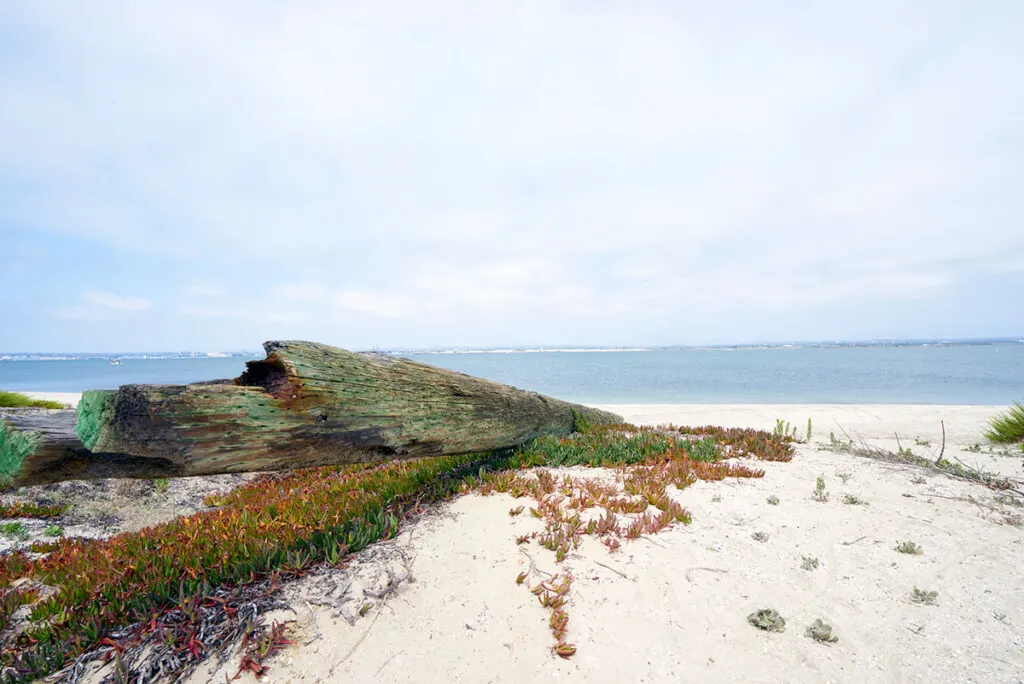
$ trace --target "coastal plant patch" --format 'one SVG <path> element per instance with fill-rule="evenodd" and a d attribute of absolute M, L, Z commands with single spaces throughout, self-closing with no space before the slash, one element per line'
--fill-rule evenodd
<path fill-rule="evenodd" d="M 833 627 L 829 624 L 818 618 L 808 627 L 805 633 L 808 637 L 820 643 L 829 644 L 838 642 L 839 638 L 833 634 Z"/>
<path fill-rule="evenodd" d="M 28 539 L 29 534 L 23 523 L 15 521 L 16 522 L 10 522 L 0 523 L 0 534 L 10 539 L 17 541 L 23 541 Z"/>
<path fill-rule="evenodd" d="M 916 603 L 921 603 L 927 605 L 936 605 L 937 603 L 938 591 L 933 591 L 921 590 L 914 586 L 911 596 L 911 600 Z"/>
<path fill-rule="evenodd" d="M 62 409 L 67 408 L 65 404 L 56 401 L 35 399 L 22 393 L 6 391 L 0 391 L 0 408 L 31 408 Z"/>
<path fill-rule="evenodd" d="M 423 504 L 477 488 L 535 498 L 531 511 L 544 521 L 544 530 L 515 541 L 537 544 L 563 563 L 585 534 L 595 535 L 612 553 L 625 541 L 690 521 L 690 514 L 670 496 L 667 487 L 683 488 L 695 481 L 764 476 L 764 470 L 726 460 L 738 456 L 785 462 L 794 456 L 791 442 L 763 432 L 710 427 L 654 429 L 630 425 L 595 427 L 563 439 L 543 438 L 512 453 L 435 457 L 381 464 L 317 468 L 262 475 L 228 493 L 208 496 L 204 502 L 212 509 L 106 539 L 55 538 L 0 557 L 0 663 L 11 681 L 35 681 L 85 656 L 117 659 L 130 672 L 147 646 L 173 657 L 179 675 L 226 643 L 224 634 L 253 638 L 271 651 L 288 641 L 284 627 L 262 625 L 254 610 L 255 602 L 273 594 L 281 578 L 303 575 L 316 565 L 339 565 L 352 553 L 377 540 L 394 537 L 405 514 Z M 572 581 L 570 573 L 562 573 L 557 583 L 542 584 L 557 656 L 570 657 L 576 649 L 568 639 L 566 600 Z M 615 485 L 585 478 L 556 479 L 538 465 L 600 465 L 616 469 Z M 584 519 L 583 511 L 592 506 L 603 506 L 605 515 Z M 13 618 L 22 605 L 30 607 L 27 619 Z M 250 656 L 255 663 L 266 648 L 260 646 Z M 64 508 L 39 511 L 58 516 Z"/>
<path fill-rule="evenodd" d="M 743 464 L 726 462 L 725 458 L 739 454 L 767 460 L 787 460 L 793 456 L 790 440 L 744 430 L 723 430 L 719 428 L 679 428 L 672 426 L 655 429 L 626 425 L 594 427 L 566 438 L 540 438 L 512 459 L 520 470 L 484 474 L 479 485 L 481 494 L 505 493 L 516 498 L 531 496 L 530 515 L 544 522 L 544 530 L 514 537 L 517 545 L 533 543 L 553 553 L 556 564 L 565 562 L 586 536 L 594 536 L 613 554 L 626 542 L 664 531 L 679 523 L 690 524 L 691 514 L 669 495 L 668 486 L 682 489 L 699 480 L 720 480 L 730 477 L 764 477 L 764 471 Z M 541 583 L 529 586 L 543 606 L 551 609 L 550 624 L 555 641 L 554 653 L 569 658 L 577 649 L 568 639 L 565 600 L 570 585 Z M 615 481 L 566 475 L 559 478 L 547 470 L 523 471 L 528 466 L 553 466 L 566 464 L 615 467 Z M 515 578 L 516 584 L 524 584 L 534 571 L 532 567 Z M 592 453 L 579 448 L 581 444 L 593 444 Z"/>
<path fill-rule="evenodd" d="M 1024 405 L 1018 402 L 1006 412 L 998 415 L 990 420 L 989 427 L 984 436 L 989 440 L 996 443 L 1011 443 L 1024 441 Z"/>
<path fill-rule="evenodd" d="M 0 503 L 0 519 L 23 518 L 36 518 L 43 519 L 59 517 L 65 513 L 68 507 L 65 505 L 41 505 L 31 502 L 16 501 L 12 503 Z"/>
<path fill-rule="evenodd" d="M 905 541 L 897 544 L 895 550 L 901 553 L 912 555 L 920 555 L 924 553 L 923 548 L 914 542 L 912 541 Z"/>
<path fill-rule="evenodd" d="M 771 608 L 764 608 L 747 615 L 747 621 L 752 625 L 760 630 L 772 632 L 785 632 L 786 619 L 776 610 Z"/>
<path fill-rule="evenodd" d="M 826 490 L 826 484 L 823 476 L 818 476 L 813 495 L 814 500 L 822 503 L 827 502 L 829 498 L 829 494 Z"/>
<path fill-rule="evenodd" d="M 819 568 L 819 559 L 815 557 L 807 556 L 802 556 L 801 567 L 803 570 L 810 571 Z"/>

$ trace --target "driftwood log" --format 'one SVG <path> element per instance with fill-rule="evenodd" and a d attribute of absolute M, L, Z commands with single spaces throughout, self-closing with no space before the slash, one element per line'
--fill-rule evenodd
<path fill-rule="evenodd" d="M 34 485 L 73 479 L 120 477 L 151 478 L 294 469 L 301 467 L 384 461 L 433 455 L 474 453 L 515 447 L 541 435 L 568 435 L 580 419 L 593 423 L 621 423 L 620 416 L 459 373 L 381 354 L 357 353 L 311 342 L 267 342 L 265 360 L 247 362 L 247 368 L 238 379 L 186 385 L 126 385 L 115 391 L 85 391 L 76 411 L 8 410 L 0 413 L 0 476 L 15 485 Z"/>

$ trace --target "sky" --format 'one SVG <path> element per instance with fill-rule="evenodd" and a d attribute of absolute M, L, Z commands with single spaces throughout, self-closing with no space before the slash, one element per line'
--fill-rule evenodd
<path fill-rule="evenodd" d="M 266 339 L 310 339 L 352 349 L 540 345 L 661 345 L 885 338 L 1024 336 L 1024 4 L 1018 1 L 702 2 L 516 0 L 487 2 L 145 2 L 0 1 L 0 352 L 211 350 L 256 349 Z"/>

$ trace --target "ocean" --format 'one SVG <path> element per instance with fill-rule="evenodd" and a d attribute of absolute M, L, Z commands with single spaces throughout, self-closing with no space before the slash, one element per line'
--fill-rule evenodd
<path fill-rule="evenodd" d="M 560 351 L 448 353 L 402 353 L 408 358 L 573 401 L 588 403 L 717 403 L 762 404 L 805 403 L 972 404 L 1004 405 L 1024 400 L 1024 343 L 954 346 L 881 346 L 655 350 L 641 351 Z M 244 367 L 244 358 L 215 358 L 121 359 L 121 365 L 112 365 L 105 359 L 44 360 L 0 360 L 0 390 L 72 392 L 111 388 L 130 383 L 184 383 L 238 376 Z"/>

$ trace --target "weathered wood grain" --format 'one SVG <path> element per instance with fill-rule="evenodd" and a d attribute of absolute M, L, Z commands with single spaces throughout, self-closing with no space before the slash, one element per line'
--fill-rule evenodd
<path fill-rule="evenodd" d="M 115 391 L 88 391 L 81 397 L 72 436 L 62 413 L 60 430 L 9 421 L 8 438 L 34 434 L 35 444 L 21 459 L 11 478 L 18 484 L 35 484 L 82 477 L 147 477 L 279 470 L 310 466 L 382 461 L 432 455 L 468 453 L 515 447 L 541 435 L 566 435 L 573 431 L 577 415 L 593 423 L 621 422 L 620 416 L 436 367 L 385 355 L 353 352 L 311 342 L 267 342 L 265 360 L 248 362 L 246 371 L 231 384 L 223 382 L 175 386 L 130 384 Z M 0 461 L 5 439 L 0 434 Z"/>

